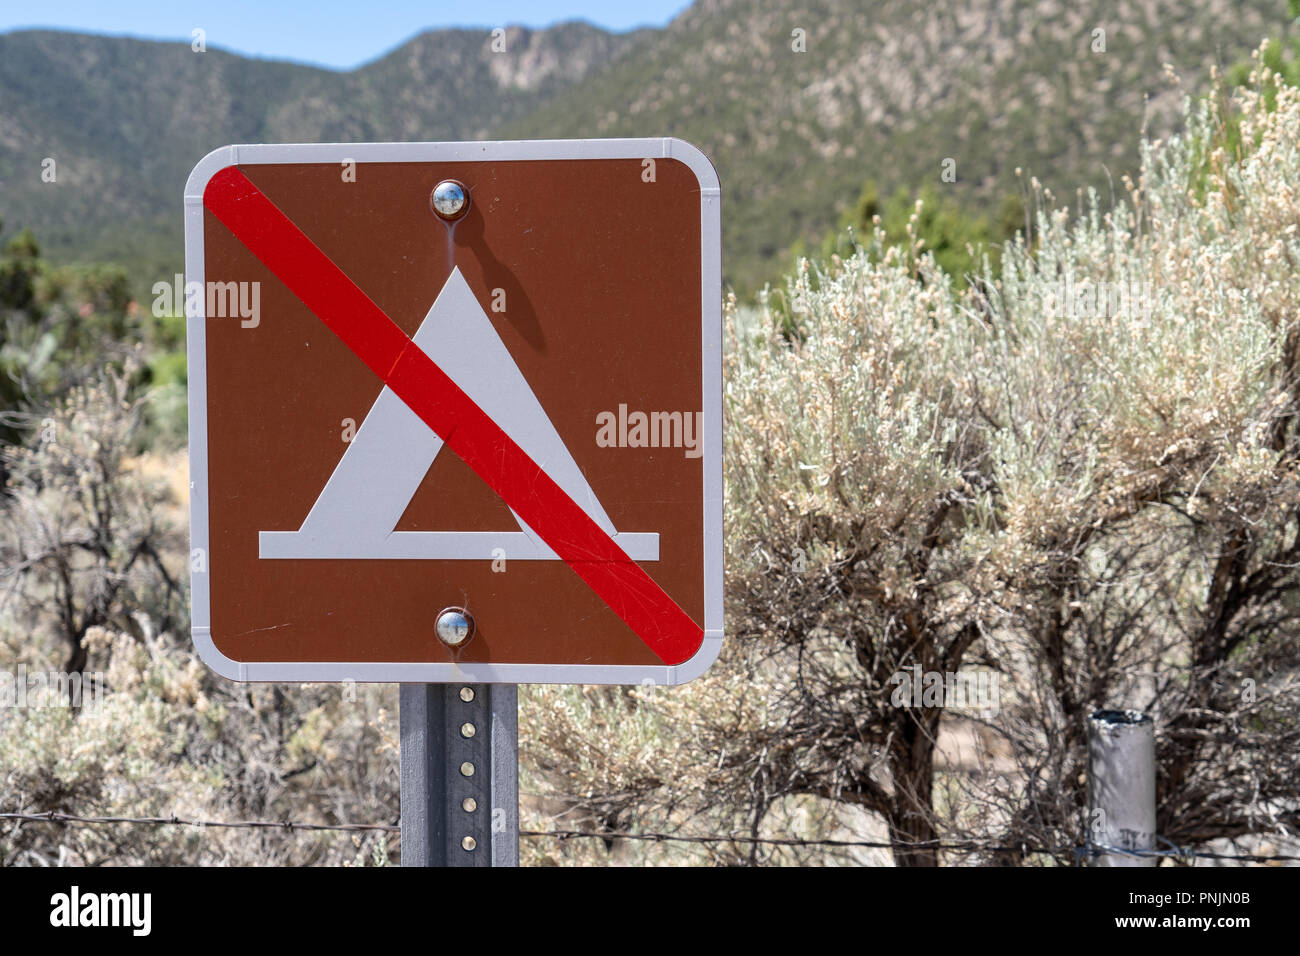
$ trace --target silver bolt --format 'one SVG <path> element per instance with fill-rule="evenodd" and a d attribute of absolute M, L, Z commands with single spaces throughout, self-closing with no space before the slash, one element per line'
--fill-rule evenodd
<path fill-rule="evenodd" d="M 461 764 L 460 771 L 464 777 L 469 777 L 474 776 L 475 768 L 473 763 L 466 761 Z"/>
<path fill-rule="evenodd" d="M 467 722 L 461 725 L 460 732 L 464 738 L 471 738 L 476 734 L 476 729 L 473 723 Z"/>
<path fill-rule="evenodd" d="M 468 813 L 472 813 L 476 811 L 477 807 L 477 803 L 475 799 L 471 797 L 466 797 L 462 803 L 463 810 Z"/>
<path fill-rule="evenodd" d="M 435 213 L 445 220 L 452 221 L 461 217 L 468 208 L 469 196 L 467 188 L 461 183 L 455 180 L 444 180 L 436 185 L 431 196 L 431 205 Z"/>
<path fill-rule="evenodd" d="M 436 631 L 438 638 L 450 647 L 458 647 L 467 642 L 473 634 L 473 620 L 465 610 L 460 608 L 447 608 L 440 612 L 436 620 Z"/>
<path fill-rule="evenodd" d="M 462 847 L 467 851 L 473 851 L 476 847 L 476 842 L 474 838 L 470 836 L 465 836 L 462 841 Z"/>
<path fill-rule="evenodd" d="M 476 696 L 473 688 L 467 686 L 462 688 L 460 692 L 460 698 L 465 702 L 472 702 Z"/>

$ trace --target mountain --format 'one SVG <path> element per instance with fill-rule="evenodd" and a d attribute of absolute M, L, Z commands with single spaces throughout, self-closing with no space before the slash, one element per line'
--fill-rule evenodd
<path fill-rule="evenodd" d="M 1281 32 L 1285 15 L 1282 0 L 973 0 L 951 4 L 874 0 L 700 0 L 665 28 L 615 35 L 578 22 L 537 31 L 510 28 L 505 53 L 493 53 L 488 30 L 441 30 L 424 33 L 380 59 L 348 73 L 246 58 L 214 50 L 194 54 L 188 45 L 31 30 L 0 35 L 0 212 L 7 234 L 26 224 L 55 258 L 119 261 L 154 281 L 181 266 L 180 189 L 195 160 L 226 142 L 450 139 L 676 135 L 700 145 L 715 161 L 723 184 L 724 266 L 728 280 L 746 292 L 777 274 L 795 240 L 815 241 L 832 228 L 869 178 L 883 191 L 932 183 L 969 208 L 991 210 L 1004 195 L 1020 191 L 1017 166 L 1067 197 L 1080 184 L 1119 194 L 1121 174 L 1135 172 L 1140 132 L 1169 133 L 1182 96 L 1203 86 L 1210 66 L 1239 62 L 1267 35 Z M 41 182 L 41 162 L 56 158 L 58 182 Z M 941 181 L 945 160 L 952 160 L 957 182 Z M 1165 63 L 1182 75 L 1188 90 L 1168 79 Z"/>
<path fill-rule="evenodd" d="M 591 82 L 576 85 L 502 131 L 505 136 L 622 136 L 665 132 L 693 141 L 714 158 L 723 185 L 724 265 L 739 288 L 750 288 L 772 274 L 793 238 L 814 238 L 833 226 L 870 178 L 878 181 L 883 196 L 897 187 L 932 184 L 972 210 L 992 211 L 1003 196 L 1020 192 L 1016 167 L 1068 198 L 1079 185 L 1122 195 L 1121 175 L 1138 169 L 1139 139 L 1145 121 L 1153 136 L 1170 132 L 1185 94 L 1164 73 L 1168 62 L 1195 88 L 1204 85 L 1211 65 L 1241 61 L 1286 18 L 1283 0 L 969 0 L 960 3 L 842 0 L 759 2 L 752 0 L 700 0 L 663 31 L 642 43 Z M 946 159 L 955 160 L 956 183 L 940 179 Z M 805 52 L 794 52 L 800 29 Z"/>
<path fill-rule="evenodd" d="M 580 22 L 538 31 L 508 27 L 505 53 L 492 53 L 488 31 L 446 30 L 423 33 L 377 61 L 347 73 L 241 57 L 213 49 L 197 54 L 186 44 L 41 31 L 0 34 L 0 214 L 7 235 L 29 225 L 52 258 L 119 262 L 154 281 L 182 268 L 181 191 L 192 165 L 215 146 L 236 142 L 478 139 L 537 108 L 556 93 L 587 78 L 636 44 L 642 33 L 612 34 Z M 54 158 L 56 182 L 42 181 L 42 162 Z"/>

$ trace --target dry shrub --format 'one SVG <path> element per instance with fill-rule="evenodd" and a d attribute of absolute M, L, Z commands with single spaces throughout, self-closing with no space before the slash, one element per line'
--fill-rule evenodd
<path fill-rule="evenodd" d="M 803 263 L 776 308 L 733 309 L 726 367 L 728 643 L 718 670 L 705 682 L 639 702 L 643 722 L 674 728 L 652 771 L 621 776 L 609 766 L 637 766 L 653 738 L 614 732 L 600 772 L 567 762 L 559 740 L 538 761 L 572 812 L 605 827 L 758 834 L 791 825 L 792 806 L 811 813 L 799 836 L 868 834 L 882 823 L 897 862 L 1071 862 L 1085 841 L 1085 716 L 1098 707 L 1137 707 L 1157 719 L 1160 834 L 1183 845 L 1288 835 L 1300 820 L 1300 653 L 1296 639 L 1300 552 L 1300 380 L 1300 92 L 1282 87 L 1272 108 L 1255 89 L 1188 104 L 1185 134 L 1146 148 L 1143 174 L 1122 203 L 1103 213 L 1095 194 L 1065 208 L 1035 186 L 1036 238 L 1006 247 L 999 276 L 988 270 L 961 294 L 918 243 L 889 249 L 878 229 L 853 256 L 819 267 Z M 895 676 L 913 669 L 950 674 L 993 669 L 1001 680 L 992 714 L 894 700 Z M 940 759 L 940 735 L 975 728 L 989 749 L 974 768 Z M 723 848 L 736 861 L 842 858 L 845 851 L 735 847 Z M 938 839 L 1064 850 L 940 853 L 925 843 Z M 581 710 L 593 692 L 569 692 Z M 1241 150 L 1225 132 L 1239 125 Z"/>

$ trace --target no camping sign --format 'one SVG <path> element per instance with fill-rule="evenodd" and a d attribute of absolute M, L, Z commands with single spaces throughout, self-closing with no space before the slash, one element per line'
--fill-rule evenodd
<path fill-rule="evenodd" d="M 530 142 L 229 146 L 213 152 L 196 166 L 185 191 L 194 641 L 207 664 L 232 679 L 470 682 L 683 683 L 716 659 L 722 637 L 721 293 L 718 181 L 704 154 L 678 139 Z"/>

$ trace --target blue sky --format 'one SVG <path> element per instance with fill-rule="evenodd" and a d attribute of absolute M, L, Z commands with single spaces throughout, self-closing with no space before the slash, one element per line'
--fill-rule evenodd
<path fill-rule="evenodd" d="M 472 2 L 414 2 L 410 0 L 376 3 L 361 0 L 321 0 L 314 2 L 231 0 L 218 3 L 178 3 L 174 0 L 104 3 L 100 0 L 64 0 L 49 4 L 0 3 L 0 32 L 23 28 L 42 27 L 190 42 L 194 28 L 206 30 L 207 45 L 249 55 L 349 69 L 379 56 L 425 29 L 452 26 L 493 27 L 514 24 L 541 27 L 572 19 L 584 20 L 618 32 L 642 25 L 663 26 L 689 4 L 689 0 L 643 0 L 634 4 L 610 0 L 479 0 Z"/>

